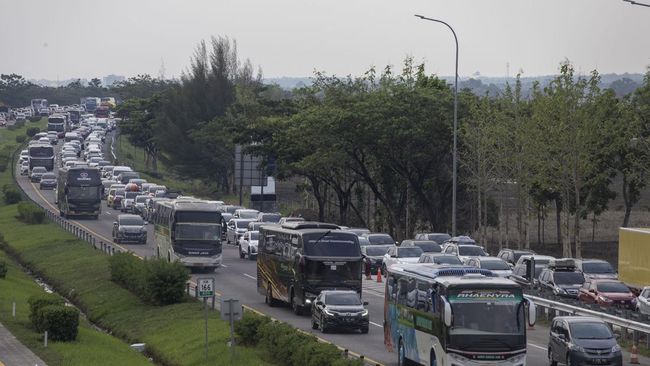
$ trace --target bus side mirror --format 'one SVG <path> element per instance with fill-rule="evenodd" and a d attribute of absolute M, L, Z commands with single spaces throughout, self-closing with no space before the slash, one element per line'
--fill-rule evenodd
<path fill-rule="evenodd" d="M 535 304 L 531 301 L 527 299 L 528 307 L 528 323 L 532 328 L 536 322 L 536 308 Z"/>
<path fill-rule="evenodd" d="M 444 303 L 444 322 L 445 326 L 450 327 L 452 326 L 452 311 L 450 303 L 445 300 Z"/>

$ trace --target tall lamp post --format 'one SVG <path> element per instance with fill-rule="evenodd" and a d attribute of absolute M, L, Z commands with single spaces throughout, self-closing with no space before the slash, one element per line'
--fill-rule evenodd
<path fill-rule="evenodd" d="M 447 23 L 441 20 L 430 18 L 418 14 L 414 15 L 422 20 L 426 20 L 443 24 L 449 28 L 453 34 L 456 46 L 455 72 L 454 97 L 454 106 L 453 129 L 453 147 L 452 170 L 452 236 L 456 236 L 456 221 L 457 181 L 457 122 L 458 100 L 458 40 L 454 29 Z"/>

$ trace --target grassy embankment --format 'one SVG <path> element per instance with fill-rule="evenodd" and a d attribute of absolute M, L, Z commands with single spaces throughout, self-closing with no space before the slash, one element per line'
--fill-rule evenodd
<path fill-rule="evenodd" d="M 236 360 L 231 361 L 226 343 L 229 339 L 229 329 L 226 323 L 218 319 L 215 312 L 210 312 L 209 327 L 209 358 L 205 360 L 204 347 L 204 324 L 202 306 L 198 301 L 190 300 L 184 303 L 162 307 L 147 305 L 136 296 L 111 281 L 107 257 L 53 224 L 26 225 L 16 219 L 16 205 L 0 206 L 0 231 L 5 237 L 4 249 L 53 286 L 56 290 L 72 301 L 88 316 L 89 320 L 110 331 L 116 336 L 130 343 L 143 342 L 147 344 L 147 352 L 164 365 L 200 365 L 204 364 L 265 365 L 256 349 L 238 347 Z M 70 364 L 80 356 L 71 350 L 77 346 L 84 349 L 78 352 L 102 354 L 102 359 L 92 363 L 79 361 L 83 364 L 138 365 L 137 361 L 121 361 L 116 357 L 124 351 L 111 348 L 117 347 L 129 352 L 128 345 L 99 332 L 90 333 L 90 328 L 80 333 L 80 341 L 74 343 L 50 345 L 46 351 L 37 345 L 39 336 L 24 322 L 8 322 L 8 328 L 27 344 L 34 347 L 35 352 L 52 364 Z M 0 131 L 0 150 L 13 141 L 16 149 L 15 136 L 5 136 L 5 131 Z M 11 181 L 11 166 L 0 175 L 0 181 Z M 0 298 L 5 299 L 10 295 L 0 291 Z M 84 341 L 94 341 L 86 347 Z"/>
<path fill-rule="evenodd" d="M 175 190 L 180 190 L 187 195 L 192 195 L 203 198 L 219 199 L 230 204 L 237 204 L 239 201 L 237 195 L 229 195 L 217 197 L 212 197 L 210 188 L 199 180 L 194 179 L 184 180 L 175 175 L 170 168 L 166 166 L 163 160 L 158 160 L 158 173 L 156 177 L 149 175 L 150 171 L 145 168 L 145 157 L 143 149 L 136 147 L 129 142 L 127 135 L 122 135 L 115 141 L 116 154 L 121 164 L 129 165 L 140 174 L 142 178 L 155 183 L 164 185 Z M 246 205 L 249 199 L 247 191 L 243 200 Z"/>

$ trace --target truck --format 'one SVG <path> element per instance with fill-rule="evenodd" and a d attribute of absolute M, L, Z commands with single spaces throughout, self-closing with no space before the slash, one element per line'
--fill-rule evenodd
<path fill-rule="evenodd" d="M 81 98 L 81 105 L 85 107 L 86 112 L 90 113 L 94 113 L 97 108 L 101 105 L 101 101 L 100 98 L 96 97 L 83 97 L 85 98 Z"/>
<path fill-rule="evenodd" d="M 618 268 L 619 274 L 619 280 L 623 281 L 634 293 L 638 294 L 644 286 L 650 285 L 650 266 L 647 264 L 650 263 L 650 228 L 619 228 Z"/>

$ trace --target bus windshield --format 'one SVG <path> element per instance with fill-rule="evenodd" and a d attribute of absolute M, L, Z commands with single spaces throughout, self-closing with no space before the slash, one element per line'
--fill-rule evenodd
<path fill-rule="evenodd" d="M 219 240 L 221 236 L 221 229 L 220 225 L 212 224 L 176 224 L 175 229 L 175 240 Z"/>
<path fill-rule="evenodd" d="M 100 187 L 94 186 L 83 186 L 85 187 L 67 186 L 68 191 L 67 193 L 68 199 L 81 200 L 94 200 L 98 198 L 100 193 Z"/>
<path fill-rule="evenodd" d="M 181 222 L 204 223 L 214 223 L 216 224 L 221 222 L 221 218 L 219 212 L 210 212 L 200 211 L 196 212 L 186 211 L 177 211 L 175 215 L 176 218 L 176 222 Z"/>
<path fill-rule="evenodd" d="M 454 320 L 450 335 L 515 335 L 524 333 L 525 325 L 522 298 L 521 294 L 509 289 L 479 289 L 475 290 L 465 290 L 455 291 L 450 294 L 449 300 L 452 307 Z"/>
<path fill-rule="evenodd" d="M 348 233 L 343 234 L 331 231 L 327 233 L 317 233 L 305 234 L 303 238 L 304 242 L 304 253 L 309 256 L 328 257 L 361 257 L 360 247 L 356 239 L 356 235 Z"/>
<path fill-rule="evenodd" d="M 53 147 L 49 146 L 39 146 L 35 147 L 30 147 L 29 150 L 29 156 L 34 157 L 51 157 L 54 155 L 54 151 Z"/>

